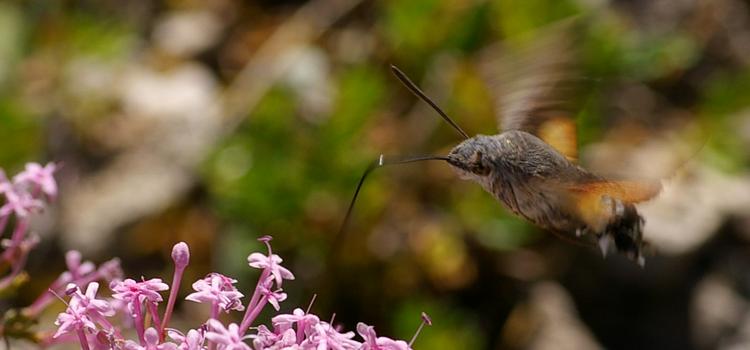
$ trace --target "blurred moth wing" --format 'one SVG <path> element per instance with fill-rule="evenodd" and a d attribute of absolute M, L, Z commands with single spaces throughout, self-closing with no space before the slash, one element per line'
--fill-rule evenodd
<path fill-rule="evenodd" d="M 571 161 L 576 161 L 578 157 L 576 124 L 573 118 L 577 106 L 573 102 L 580 89 L 580 76 L 578 70 L 577 56 L 573 41 L 574 20 L 567 20 L 544 29 L 530 43 L 517 50 L 512 50 L 507 45 L 497 44 L 485 49 L 479 57 L 478 65 L 495 103 L 498 128 L 501 131 L 519 130 L 528 132 L 540 138 Z"/>

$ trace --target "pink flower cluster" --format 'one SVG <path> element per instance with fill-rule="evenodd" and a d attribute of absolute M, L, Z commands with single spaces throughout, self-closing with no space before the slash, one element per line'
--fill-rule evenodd
<path fill-rule="evenodd" d="M 99 281 L 110 281 L 119 280 L 122 275 L 119 259 L 112 259 L 101 264 L 98 267 L 93 263 L 89 261 L 82 261 L 81 254 L 77 251 L 68 251 L 65 257 L 67 267 L 67 271 L 63 272 L 48 288 L 49 293 L 45 293 L 41 295 L 29 306 L 23 310 L 23 314 L 28 318 L 33 319 L 40 315 L 42 311 L 54 301 L 56 295 L 67 294 L 71 293 L 74 286 L 88 286 Z M 88 294 L 90 289 L 86 289 Z"/>
<path fill-rule="evenodd" d="M 37 236 L 28 234 L 29 226 L 29 218 L 32 213 L 43 211 L 46 202 L 55 198 L 57 194 L 57 186 L 53 176 L 57 168 L 57 164 L 51 163 L 43 167 L 35 163 L 28 163 L 23 171 L 16 175 L 11 180 L 7 178 L 4 172 L 0 169 L 0 218 L 0 238 L 5 231 L 9 223 L 14 222 L 10 239 L 3 239 L 1 243 L 4 249 L 0 257 L 0 271 L 9 266 L 9 274 L 0 279 L 0 291 L 6 289 L 20 274 L 30 251 L 38 244 L 39 240 Z"/>
<path fill-rule="evenodd" d="M 263 325 L 253 326 L 258 315 L 268 305 L 278 312 L 287 296 L 282 287 L 284 280 L 294 280 L 294 274 L 281 265 L 283 259 L 272 252 L 270 235 L 258 239 L 267 246 L 267 254 L 251 253 L 247 259 L 249 266 L 261 270 L 259 279 L 246 304 L 241 301 L 246 296 L 235 288 L 236 280 L 218 273 L 212 273 L 192 284 L 193 291 L 185 299 L 194 302 L 207 304 L 211 311 L 208 320 L 196 322 L 195 327 L 184 332 L 168 327 L 185 270 L 189 264 L 190 252 L 187 244 L 180 242 L 173 247 L 172 256 L 175 266 L 171 286 L 157 278 L 123 279 L 119 260 L 113 259 L 97 266 L 91 262 L 82 260 L 80 252 L 70 250 L 65 257 L 67 268 L 34 302 L 19 313 L 8 313 L 0 326 L 0 338 L 7 336 L 25 337 L 44 347 L 67 342 L 78 342 L 83 349 L 164 350 L 327 350 L 408 350 L 425 324 L 431 323 L 424 313 L 422 323 L 410 342 L 377 336 L 373 327 L 360 323 L 355 327 L 361 339 L 357 341 L 355 332 L 345 332 L 306 310 L 296 309 L 290 314 L 278 314 L 272 318 L 270 328 Z M 0 292 L 10 291 L 20 276 L 30 251 L 38 242 L 38 238 L 28 233 L 30 214 L 43 210 L 46 203 L 57 196 L 57 185 L 53 176 L 58 166 L 52 163 L 44 166 L 29 162 L 24 171 L 9 180 L 0 169 L 0 236 L 11 223 L 11 237 L 2 241 L 3 250 L 0 256 L 0 272 L 4 269 L 11 272 L 0 279 Z M 28 328 L 56 298 L 61 300 L 68 306 L 56 319 L 57 330 L 46 336 L 29 335 Z M 245 311 L 239 324 L 219 321 L 222 314 Z M 99 297 L 100 281 L 109 284 L 109 297 Z M 166 305 L 160 313 L 160 306 L 164 301 L 161 293 L 170 290 Z M 23 325 L 18 334 L 11 334 L 12 326 Z M 130 339 L 128 329 L 134 329 L 134 339 Z"/>
<path fill-rule="evenodd" d="M 89 282 L 84 293 L 79 287 L 83 284 L 70 283 L 63 293 L 69 297 L 66 312 L 60 313 L 55 323 L 59 327 L 47 344 L 78 340 L 82 349 L 166 350 L 252 350 L 409 350 L 414 339 L 410 343 L 377 336 L 372 326 L 359 323 L 356 329 L 362 340 L 356 340 L 354 332 L 343 332 L 308 311 L 296 309 L 290 314 L 279 314 L 273 317 L 271 329 L 263 325 L 252 326 L 258 315 L 269 303 L 275 311 L 280 311 L 280 305 L 287 297 L 282 288 L 283 280 L 294 280 L 294 275 L 280 264 L 284 261 L 272 252 L 269 235 L 258 239 L 267 246 L 267 254 L 253 253 L 248 256 L 248 266 L 262 270 L 257 284 L 246 305 L 241 300 L 244 296 L 234 285 L 236 280 L 218 273 L 212 273 L 192 284 L 193 292 L 184 299 L 209 305 L 210 318 L 185 332 L 168 327 L 183 273 L 189 261 L 189 249 L 186 243 L 175 244 L 172 254 L 175 270 L 171 288 L 160 279 L 114 279 L 110 284 L 111 298 L 97 298 L 99 284 L 93 281 Z M 126 339 L 121 328 L 112 321 L 119 312 L 135 330 L 137 340 Z M 245 311 L 241 323 L 228 323 L 220 322 L 220 314 L 233 311 Z M 170 290 L 169 300 L 162 316 L 159 312 L 159 304 L 163 302 L 161 292 Z M 423 321 L 417 332 L 431 321 L 423 313 Z"/>

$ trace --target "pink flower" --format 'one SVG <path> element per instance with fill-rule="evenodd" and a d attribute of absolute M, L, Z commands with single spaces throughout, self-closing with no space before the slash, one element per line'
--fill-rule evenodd
<path fill-rule="evenodd" d="M 230 324 L 226 329 L 222 323 L 215 319 L 209 319 L 207 323 L 209 330 L 205 333 L 205 338 L 210 341 L 217 344 L 219 350 L 251 350 L 250 346 L 244 343 L 244 339 L 249 337 L 243 337 L 239 330 L 239 326 L 234 323 Z"/>
<path fill-rule="evenodd" d="M 271 321 L 277 331 L 282 332 L 293 327 L 296 323 L 298 331 L 304 332 L 307 328 L 320 322 L 319 318 L 315 315 L 306 313 L 300 308 L 296 308 L 292 314 L 281 314 L 273 317 Z"/>
<path fill-rule="evenodd" d="M 31 194 L 7 183 L 3 183 L 0 187 L 0 192 L 5 193 L 6 202 L 0 209 L 0 218 L 6 220 L 12 213 L 21 218 L 28 216 L 31 211 L 40 210 L 44 207 L 43 202 L 37 199 L 33 198 Z"/>
<path fill-rule="evenodd" d="M 97 270 L 95 265 L 89 261 L 81 262 L 81 254 L 76 251 L 67 251 L 65 259 L 68 270 L 64 272 L 52 283 L 48 289 L 53 292 L 40 295 L 34 303 L 25 309 L 24 313 L 28 315 L 37 315 L 48 305 L 54 300 L 54 294 L 55 293 L 62 293 L 65 287 L 71 283 L 80 286 L 102 279 L 110 281 L 114 278 L 118 278 L 122 275 L 122 271 L 119 265 L 119 260 L 115 258 L 101 264 Z"/>
<path fill-rule="evenodd" d="M 362 344 L 352 339 L 356 335 L 352 332 L 341 333 L 326 322 L 321 322 L 316 324 L 312 328 L 312 333 L 300 344 L 306 349 L 309 347 L 314 347 L 318 349 L 358 350 Z"/>
<path fill-rule="evenodd" d="M 57 168 L 56 164 L 50 163 L 43 167 L 36 163 L 27 163 L 24 171 L 16 175 L 13 180 L 16 184 L 33 188 L 38 188 L 50 198 L 55 198 L 57 194 L 57 185 L 53 175 Z"/>
<path fill-rule="evenodd" d="M 142 346 L 135 342 L 131 341 L 126 341 L 123 348 L 126 350 L 177 350 L 178 346 L 173 343 L 160 343 L 159 338 L 158 332 L 155 328 L 151 327 L 145 330 L 144 335 L 145 345 Z"/>
<path fill-rule="evenodd" d="M 257 334 L 249 335 L 248 338 L 253 339 L 253 345 L 255 349 L 266 349 L 273 346 L 277 344 L 281 341 L 283 334 L 280 335 L 281 331 L 273 332 L 269 330 L 265 325 L 261 325 L 257 327 Z M 287 329 L 287 331 L 295 332 L 293 329 Z M 296 344 L 296 342 L 292 342 L 292 344 Z"/>
<path fill-rule="evenodd" d="M 260 253 L 252 253 L 247 258 L 249 266 L 256 268 L 267 270 L 274 276 L 277 286 L 277 287 L 281 287 L 283 279 L 294 280 L 294 275 L 287 269 L 281 266 L 280 263 L 284 260 L 277 255 L 272 253 L 270 242 L 271 238 L 270 236 L 264 236 L 258 240 L 266 244 L 268 251 L 268 255 L 264 255 Z"/>
<path fill-rule="evenodd" d="M 186 335 L 184 335 L 179 331 L 170 329 L 168 332 L 169 337 L 177 342 L 178 342 L 178 350 L 203 350 L 203 344 L 205 339 L 203 330 L 197 331 L 199 330 L 190 329 Z"/>
<path fill-rule="evenodd" d="M 96 269 L 95 265 L 91 261 L 86 261 L 82 263 L 82 256 L 79 251 L 71 250 L 66 253 L 65 258 L 66 265 L 68 270 L 61 275 L 61 280 L 63 280 L 67 283 L 80 278 L 88 274 Z"/>
<path fill-rule="evenodd" d="M 248 256 L 248 264 L 252 267 L 262 269 L 269 269 L 274 277 L 277 285 L 281 285 L 282 279 L 294 280 L 294 275 L 289 270 L 281 266 L 280 264 L 284 260 L 276 254 L 272 254 L 270 257 L 260 253 L 253 253 Z"/>
<path fill-rule="evenodd" d="M 257 349 L 271 350 L 276 349 L 301 349 L 297 341 L 295 331 L 292 329 L 287 329 L 286 331 L 277 333 L 272 332 L 264 326 L 259 326 L 257 334 L 248 336 L 248 337 L 253 339 L 253 346 Z"/>
<path fill-rule="evenodd" d="M 96 294 L 100 285 L 96 282 L 93 282 L 88 284 L 85 294 L 81 292 L 80 288 L 73 284 L 69 285 L 68 289 L 72 291 L 70 305 L 78 308 L 88 315 L 92 316 L 94 318 L 114 316 L 115 312 L 111 305 L 106 300 L 96 299 Z"/>
<path fill-rule="evenodd" d="M 162 282 L 162 280 L 158 278 L 137 282 L 132 279 L 127 279 L 123 281 L 115 281 L 110 285 L 110 289 L 114 292 L 111 296 L 116 299 L 127 301 L 131 303 L 138 303 L 143 301 L 154 302 L 154 303 L 163 301 L 161 295 L 157 292 L 168 290 L 169 286 Z"/>
<path fill-rule="evenodd" d="M 106 281 L 110 282 L 117 279 L 121 279 L 123 275 L 122 269 L 120 265 L 120 261 L 117 257 L 100 264 L 97 272 L 98 276 L 97 277 Z"/>
<path fill-rule="evenodd" d="M 169 289 L 168 285 L 161 282 L 161 279 L 156 278 L 145 281 L 137 282 L 131 279 L 127 279 L 123 281 L 113 281 L 109 288 L 115 293 L 111 294 L 113 298 L 127 302 L 129 310 L 134 320 L 134 325 L 141 344 L 145 343 L 144 323 L 146 314 L 142 308 L 142 303 L 145 302 L 146 309 L 151 315 L 155 324 L 159 325 L 161 324 L 157 310 L 157 303 L 162 301 L 162 296 L 157 292 Z"/>
<path fill-rule="evenodd" d="M 114 298 L 110 300 L 110 304 L 115 311 L 116 315 L 121 315 L 118 318 L 122 325 L 128 327 L 134 327 L 134 321 L 131 314 L 133 314 L 129 308 L 130 303 L 122 300 L 114 299 Z"/>
<path fill-rule="evenodd" d="M 86 310 L 79 305 L 69 304 L 65 312 L 59 314 L 55 322 L 58 327 L 58 329 L 52 338 L 57 338 L 64 334 L 81 332 L 87 330 L 94 331 L 96 330 L 96 326 L 92 320 L 86 314 Z"/>
<path fill-rule="evenodd" d="M 278 289 L 274 291 L 269 288 L 272 284 L 271 282 L 272 278 L 269 275 L 268 281 L 257 286 L 260 292 L 260 294 L 266 297 L 267 302 L 271 304 L 277 312 L 281 308 L 279 303 L 287 299 L 287 294 L 283 293 L 281 289 Z"/>
<path fill-rule="evenodd" d="M 216 273 L 211 273 L 204 278 L 193 283 L 192 287 L 196 292 L 190 294 L 184 299 L 200 303 L 210 303 L 216 305 L 222 310 L 226 312 L 233 310 L 241 311 L 245 309 L 240 300 L 244 295 L 237 290 L 233 285 L 237 281 L 226 276 Z"/>
<path fill-rule="evenodd" d="M 271 303 L 274 308 L 278 311 L 280 302 L 286 299 L 286 294 L 281 291 L 281 284 L 284 278 L 291 280 L 295 278 L 290 271 L 279 264 L 283 261 L 278 255 L 273 254 L 270 243 L 271 236 L 264 236 L 258 239 L 266 245 L 268 250 L 268 255 L 264 255 L 259 253 L 252 253 L 247 258 L 249 266 L 262 269 L 256 288 L 248 303 L 247 310 L 240 325 L 240 331 L 243 335 L 267 303 Z M 276 290 L 273 289 L 273 282 L 276 281 Z"/>
<path fill-rule="evenodd" d="M 296 342 L 300 343 L 305 339 L 306 334 L 310 333 L 312 328 L 320 322 L 320 320 L 316 315 L 307 313 L 300 308 L 296 308 L 292 314 L 284 314 L 278 315 L 272 318 L 272 323 L 276 332 L 285 332 L 291 329 L 296 323 Z"/>
<path fill-rule="evenodd" d="M 365 342 L 360 350 L 411 350 L 411 348 L 405 341 L 395 340 L 385 337 L 377 337 L 373 327 L 360 322 L 357 325 L 357 331 L 365 340 Z"/>

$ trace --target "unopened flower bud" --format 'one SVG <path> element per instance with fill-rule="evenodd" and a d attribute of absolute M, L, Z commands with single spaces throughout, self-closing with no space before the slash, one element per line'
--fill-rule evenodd
<path fill-rule="evenodd" d="M 183 269 L 188 265 L 190 258 L 190 254 L 188 245 L 184 242 L 180 242 L 175 244 L 173 248 L 171 256 L 177 268 Z"/>

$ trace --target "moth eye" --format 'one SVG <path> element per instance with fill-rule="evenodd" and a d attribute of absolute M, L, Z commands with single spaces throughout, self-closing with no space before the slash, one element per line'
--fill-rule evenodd
<path fill-rule="evenodd" d="M 471 167 L 471 171 L 476 174 L 481 175 L 486 175 L 490 173 L 490 169 L 482 164 L 482 153 L 479 151 L 477 151 L 472 154 L 470 161 Z"/>
<path fill-rule="evenodd" d="M 471 163 L 480 163 L 482 158 L 482 153 L 479 151 L 475 151 L 471 157 L 470 160 Z"/>

